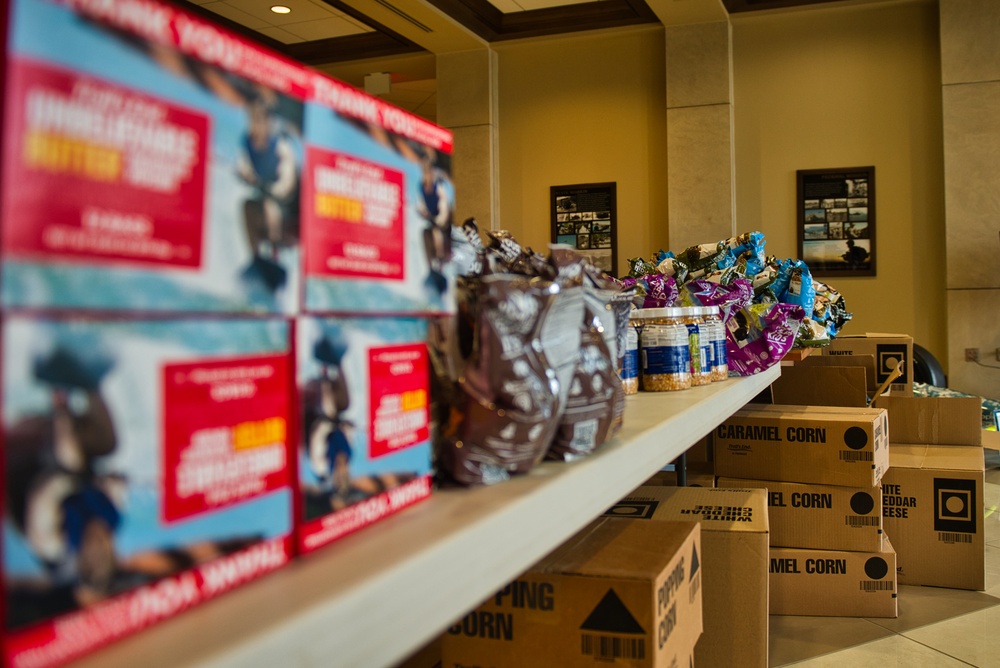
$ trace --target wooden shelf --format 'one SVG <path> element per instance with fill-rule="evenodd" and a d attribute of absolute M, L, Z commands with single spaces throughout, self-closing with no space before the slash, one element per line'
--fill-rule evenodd
<path fill-rule="evenodd" d="M 493 486 L 468 490 L 436 491 L 430 499 L 245 586 L 89 656 L 73 665 L 90 667 L 267 666 L 392 666 L 420 647 L 675 458 L 775 380 L 781 371 L 778 365 L 760 374 L 675 393 L 644 393 L 628 397 L 624 426 L 619 435 L 592 455 L 572 463 L 544 463 L 526 476 Z"/>

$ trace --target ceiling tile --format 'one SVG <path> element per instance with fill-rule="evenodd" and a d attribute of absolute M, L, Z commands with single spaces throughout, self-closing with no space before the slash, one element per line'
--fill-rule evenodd
<path fill-rule="evenodd" d="M 578 4 L 575 0 L 519 0 L 519 4 L 526 10 L 531 10 Z M 584 3 L 584 5 L 590 3 Z"/>
<path fill-rule="evenodd" d="M 317 40 L 371 32 L 371 28 L 363 29 L 355 23 L 340 17 L 330 18 L 282 25 L 283 29 L 307 41 Z"/>
<path fill-rule="evenodd" d="M 393 85 L 390 94 L 381 96 L 395 104 L 402 106 L 407 105 L 412 105 L 415 103 L 422 103 L 435 94 L 424 91 L 409 90 Z"/>
<path fill-rule="evenodd" d="M 211 11 L 227 19 L 229 19 L 245 27 L 255 30 L 270 25 L 270 23 L 245 12 L 241 9 L 222 1 L 213 1 L 202 5 L 204 9 Z"/>
<path fill-rule="evenodd" d="M 256 31 L 262 34 L 285 44 L 301 43 L 305 40 L 279 27 L 268 26 L 259 29 Z"/>
<path fill-rule="evenodd" d="M 436 95 L 429 98 L 422 103 L 410 109 L 409 110 L 413 113 L 435 123 L 437 122 L 437 100 Z"/>
<path fill-rule="evenodd" d="M 335 16 L 328 6 L 321 6 L 307 0 L 229 0 L 230 4 L 266 23 L 278 26 L 291 23 L 318 20 Z M 283 4 L 292 10 L 289 14 L 277 14 L 270 11 L 270 7 L 277 4 Z"/>
<path fill-rule="evenodd" d="M 524 8 L 515 0 L 490 0 L 490 4 L 491 4 L 504 13 L 512 13 L 524 11 Z"/>
<path fill-rule="evenodd" d="M 394 90 L 396 89 L 412 91 L 421 91 L 427 93 L 434 93 L 437 89 L 437 79 L 430 79 L 428 80 L 402 81 L 393 81 L 392 85 Z"/>

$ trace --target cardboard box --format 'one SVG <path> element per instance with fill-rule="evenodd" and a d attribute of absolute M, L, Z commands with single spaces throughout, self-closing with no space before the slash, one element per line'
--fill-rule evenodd
<path fill-rule="evenodd" d="M 810 365 L 801 362 L 791 366 L 783 366 L 780 377 L 770 385 L 774 404 L 854 407 L 868 407 L 868 399 L 865 366 L 830 365 L 826 364 Z M 854 357 L 844 358 L 817 356 L 807 360 L 825 360 L 840 362 Z"/>
<path fill-rule="evenodd" d="M 877 398 L 875 407 L 884 408 L 888 411 L 890 443 L 909 443 L 981 446 L 983 436 L 981 411 L 983 402 L 977 397 L 896 397 L 891 396 Z"/>
<path fill-rule="evenodd" d="M 701 525 L 703 588 L 704 631 L 695 648 L 693 665 L 716 666 L 766 667 L 768 663 L 768 515 L 764 489 L 715 489 L 640 487 L 607 512 L 610 516 L 667 521 L 698 519 Z"/>
<path fill-rule="evenodd" d="M 592 667 L 597 663 L 653 667 L 688 666 L 692 650 L 702 631 L 702 554 L 699 525 L 694 522 L 627 522 L 600 517 L 502 590 L 451 626 L 442 639 L 442 666 L 490 666 L 496 668 Z"/>
<path fill-rule="evenodd" d="M 113 2 L 97 4 L 15 0 L 12 13 L 4 149 L 3 251 L 2 304 L 46 308 L 153 311 L 295 312 L 299 298 L 298 194 L 300 189 L 305 68 L 167 4 Z M 137 32 L 138 25 L 162 26 L 155 37 Z M 226 60 L 232 71 L 218 66 L 218 53 L 239 54 Z"/>
<path fill-rule="evenodd" d="M 882 521 L 882 488 L 847 487 L 729 478 L 719 478 L 716 485 L 720 488 L 763 488 L 767 490 L 771 545 L 821 549 L 860 551 L 878 551 L 881 547 L 883 534 Z"/>
<path fill-rule="evenodd" d="M 875 390 L 885 382 L 898 364 L 902 361 L 902 375 L 891 384 L 890 390 L 893 395 L 913 396 L 913 341 L 911 336 L 904 334 L 882 333 L 867 333 L 862 335 L 841 335 L 832 340 L 829 346 L 822 348 L 823 355 L 841 356 L 846 355 L 870 355 L 874 357 L 876 375 L 874 383 L 869 385 L 869 390 Z"/>
<path fill-rule="evenodd" d="M 896 555 L 887 537 L 881 550 L 872 552 L 816 550 L 787 547 L 771 547 L 770 552 L 770 614 L 779 615 L 859 617 L 897 617 Z"/>
<path fill-rule="evenodd" d="M 688 464 L 697 463 L 711 462 L 712 453 L 711 438 L 711 434 L 709 433 L 694 444 L 686 451 L 687 459 Z"/>
<path fill-rule="evenodd" d="M 712 462 L 688 462 L 687 471 L 687 487 L 711 488 L 716 486 Z M 677 487 L 677 472 L 672 468 L 659 471 L 648 479 L 643 486 L 662 486 Z"/>
<path fill-rule="evenodd" d="M 302 316 L 296 322 L 296 352 L 301 424 L 298 461 L 300 490 L 297 533 L 299 550 L 307 553 L 430 496 L 429 366 L 426 346 L 427 320 L 415 318 L 314 318 Z"/>
<path fill-rule="evenodd" d="M 288 323 L 283 320 L 245 319 L 132 321 L 58 320 L 5 315 L 3 327 L 3 447 L 5 470 L 3 584 L 6 603 L 5 665 L 55 666 L 162 620 L 287 563 L 292 550 L 292 504 L 289 427 L 292 368 Z"/>
<path fill-rule="evenodd" d="M 985 587 L 984 486 L 984 452 L 982 447 L 893 443 L 890 448 L 891 467 L 882 480 L 885 531 L 897 546 L 899 584 L 929 585 L 982 591 Z"/>
<path fill-rule="evenodd" d="M 983 448 L 991 450 L 1000 450 L 1000 432 L 993 430 L 989 430 L 983 429 L 981 434 L 982 446 Z"/>
<path fill-rule="evenodd" d="M 886 411 L 882 409 L 771 405 L 744 407 L 714 430 L 716 476 L 863 487 L 877 485 L 889 463 Z"/>

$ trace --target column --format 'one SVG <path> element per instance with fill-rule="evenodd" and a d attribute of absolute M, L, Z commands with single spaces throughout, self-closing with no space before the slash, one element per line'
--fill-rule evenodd
<path fill-rule="evenodd" d="M 1000 172 L 1000 40 L 1000 4 L 993 0 L 940 0 L 940 18 L 945 189 L 948 323 L 948 356 L 949 386 L 954 389 L 993 398 L 1000 397 L 1000 369 L 989 369 L 965 360 L 965 348 L 978 348 L 982 364 L 1000 366 L 995 352 L 1000 346 L 1000 327 L 996 324 L 1000 309 Z"/>
<path fill-rule="evenodd" d="M 438 88 L 437 115 L 438 123 L 454 132 L 455 144 L 452 169 L 456 192 L 456 209 L 455 222 L 460 223 L 469 217 L 475 217 L 481 230 L 497 229 L 499 225 L 498 164 L 498 100 L 497 91 L 498 57 L 491 47 L 469 51 L 442 53 L 437 54 L 437 74 Z"/>
<path fill-rule="evenodd" d="M 692 245 L 725 239 L 736 233 L 733 146 L 733 114 L 731 72 L 731 27 L 728 20 L 666 27 L 667 156 L 668 160 L 668 236 L 670 249 L 679 251 Z"/>

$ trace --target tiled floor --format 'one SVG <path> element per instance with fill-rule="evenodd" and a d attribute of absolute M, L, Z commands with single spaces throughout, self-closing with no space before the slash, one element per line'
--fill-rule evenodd
<path fill-rule="evenodd" d="M 772 616 L 770 622 L 770 666 L 877 668 L 901 667 L 910 668 L 963 666 L 1000 667 L 1000 511 L 995 510 L 1000 504 L 1000 460 L 988 450 L 985 497 L 986 519 L 986 592 L 975 592 L 929 587 L 899 586 L 898 619 L 831 618 Z"/>

